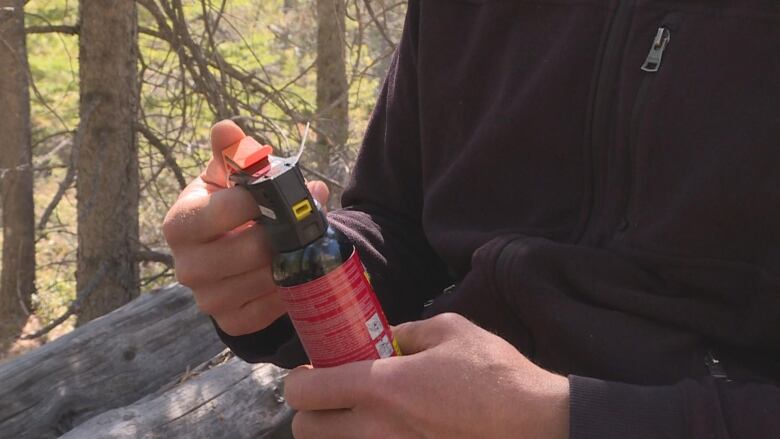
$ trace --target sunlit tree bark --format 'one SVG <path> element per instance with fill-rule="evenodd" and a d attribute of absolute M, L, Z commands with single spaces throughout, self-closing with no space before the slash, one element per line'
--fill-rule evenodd
<path fill-rule="evenodd" d="M 2 188 L 2 222 L 3 228 L 2 277 L 0 292 L 0 319 L 22 316 L 31 305 L 31 296 L 34 290 L 35 274 L 34 217 L 32 158 L 30 132 L 30 111 L 28 70 L 24 23 L 24 0 L 0 0 L 0 95 L 2 99 L 0 110 L 0 181 Z"/>
<path fill-rule="evenodd" d="M 327 172 L 332 152 L 344 146 L 348 137 L 348 84 L 346 71 L 345 18 L 345 0 L 317 0 L 318 23 L 317 46 L 317 125 L 324 138 L 320 138 L 317 144 L 316 165 L 320 171 Z"/>
<path fill-rule="evenodd" d="M 135 126 L 138 112 L 137 65 L 137 18 L 136 3 L 131 0 L 82 0 L 80 7 L 80 129 L 82 133 L 79 151 L 77 186 L 78 202 L 78 233 L 77 290 L 83 291 L 95 276 L 101 276 L 98 286 L 82 305 L 78 319 L 80 324 L 104 314 L 128 302 L 139 294 L 139 274 L 135 255 L 138 245 L 139 224 L 138 217 L 139 192 L 138 151 Z"/>

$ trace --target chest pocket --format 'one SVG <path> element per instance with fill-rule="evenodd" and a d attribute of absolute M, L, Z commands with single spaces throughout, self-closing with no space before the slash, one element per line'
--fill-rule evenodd
<path fill-rule="evenodd" d="M 629 227 L 622 236 L 624 241 L 638 248 L 677 256 L 746 262 L 780 273 L 775 256 L 780 245 L 780 17 L 735 11 L 716 14 L 706 11 L 684 11 L 663 16 L 658 10 L 638 8 L 636 26 L 628 43 L 623 70 L 632 72 L 623 82 L 620 125 L 625 128 L 619 138 L 631 153 L 631 190 L 626 210 Z M 662 28 L 669 34 L 656 71 L 641 71 Z"/>

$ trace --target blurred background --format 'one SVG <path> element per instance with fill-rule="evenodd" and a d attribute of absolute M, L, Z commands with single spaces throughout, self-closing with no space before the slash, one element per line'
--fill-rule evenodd
<path fill-rule="evenodd" d="M 274 146 L 279 156 L 296 152 L 306 123 L 312 123 L 312 131 L 302 163 L 308 178 L 326 181 L 337 204 L 403 25 L 406 2 L 391 0 L 81 0 L 0 0 L 0 183 L 2 187 L 2 287 L 0 291 L 0 360 L 16 357 L 126 303 L 146 292 L 174 281 L 173 262 L 160 231 L 162 219 L 182 188 L 198 174 L 210 157 L 209 128 L 217 120 L 232 118 L 249 134 Z"/>

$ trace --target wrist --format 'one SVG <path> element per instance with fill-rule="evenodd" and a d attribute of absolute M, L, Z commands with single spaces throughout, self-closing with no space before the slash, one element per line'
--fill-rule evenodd
<path fill-rule="evenodd" d="M 510 399 L 504 401 L 503 407 L 495 407 L 505 416 L 506 424 L 502 425 L 501 433 L 489 437 L 527 437 L 545 439 L 568 439 L 570 435 L 570 388 L 568 378 L 538 369 L 538 373 L 531 376 L 525 375 L 524 379 L 516 380 L 510 392 Z"/>
<path fill-rule="evenodd" d="M 547 401 L 545 405 L 548 409 L 544 419 L 547 421 L 543 433 L 545 437 L 553 439 L 569 439 L 570 427 L 569 419 L 570 417 L 570 388 L 568 378 L 550 373 L 550 388 L 547 393 Z"/>
<path fill-rule="evenodd" d="M 569 419 L 570 411 L 569 407 L 570 395 L 569 382 L 567 378 L 543 370 L 542 375 L 537 377 L 531 389 L 525 386 L 525 395 L 517 394 L 525 399 L 525 409 L 527 413 L 520 422 L 525 425 L 516 425 L 515 430 L 525 432 L 524 437 L 530 437 L 548 439 L 568 439 L 570 424 Z"/>

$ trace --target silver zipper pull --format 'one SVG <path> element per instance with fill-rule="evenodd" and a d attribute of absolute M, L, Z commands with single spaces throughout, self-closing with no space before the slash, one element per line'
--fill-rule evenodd
<path fill-rule="evenodd" d="M 671 35 L 669 30 L 660 26 L 654 39 L 649 53 L 641 69 L 646 72 L 657 72 L 659 69 L 661 64 L 663 53 L 670 41 Z"/>

